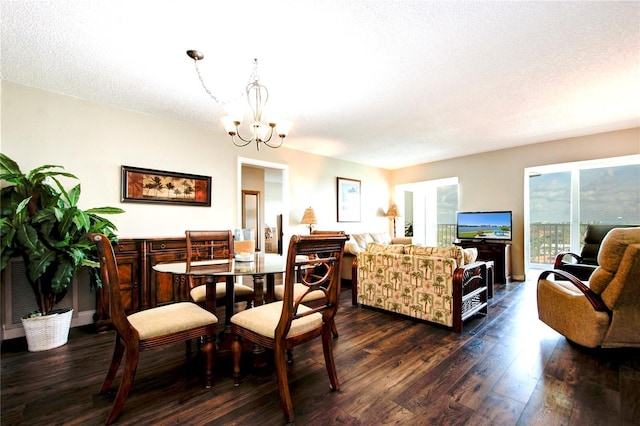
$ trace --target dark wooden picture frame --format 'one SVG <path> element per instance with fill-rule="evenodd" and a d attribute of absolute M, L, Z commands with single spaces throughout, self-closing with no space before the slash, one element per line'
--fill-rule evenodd
<path fill-rule="evenodd" d="M 164 171 L 134 167 L 122 165 L 121 170 L 122 181 L 121 194 L 121 202 L 128 202 L 153 203 L 198 206 L 211 206 L 211 177 L 177 172 Z"/>
<path fill-rule="evenodd" d="M 361 181 L 359 180 L 337 177 L 337 222 L 361 222 Z"/>

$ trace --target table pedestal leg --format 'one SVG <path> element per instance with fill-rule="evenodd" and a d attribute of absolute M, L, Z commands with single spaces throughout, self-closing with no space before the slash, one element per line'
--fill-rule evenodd
<path fill-rule="evenodd" d="M 260 274 L 256 275 L 252 275 L 253 279 L 254 289 L 254 305 L 257 306 L 263 305 L 265 301 L 264 296 L 264 275 Z"/>
<path fill-rule="evenodd" d="M 226 276 L 225 288 L 226 292 L 225 301 L 225 308 L 224 329 L 219 333 L 218 351 L 230 351 L 232 339 L 231 336 L 231 319 L 235 302 L 234 281 L 234 276 Z M 216 298 L 215 293 L 216 282 L 215 284 L 215 277 L 213 283 L 208 283 L 206 300 L 207 310 L 211 311 L 210 307 L 212 305 L 215 313 Z"/>

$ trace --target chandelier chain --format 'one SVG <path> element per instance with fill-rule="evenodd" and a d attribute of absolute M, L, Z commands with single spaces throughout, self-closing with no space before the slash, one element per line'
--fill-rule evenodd
<path fill-rule="evenodd" d="M 233 99 L 225 101 L 222 101 L 211 92 L 206 85 L 199 69 L 198 62 L 199 61 L 195 60 L 195 67 L 197 75 L 204 90 L 215 103 L 224 107 L 227 104 L 232 103 L 245 96 L 245 94 L 241 93 Z M 257 70 L 253 71 L 257 73 Z"/>

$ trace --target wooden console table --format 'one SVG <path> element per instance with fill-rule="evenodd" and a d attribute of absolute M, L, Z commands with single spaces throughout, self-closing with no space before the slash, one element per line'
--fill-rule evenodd
<path fill-rule="evenodd" d="M 453 244 L 466 248 L 478 248 L 478 261 L 493 261 L 493 275 L 495 283 L 500 283 L 504 284 L 512 282 L 511 255 L 511 244 L 498 242 L 484 242 L 458 241 Z"/>

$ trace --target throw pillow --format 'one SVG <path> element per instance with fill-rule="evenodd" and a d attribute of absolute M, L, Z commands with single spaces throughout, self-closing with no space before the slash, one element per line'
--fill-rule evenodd
<path fill-rule="evenodd" d="M 385 252 L 387 253 L 400 254 L 404 254 L 405 252 L 405 246 L 401 244 L 390 244 L 386 246 Z"/>
<path fill-rule="evenodd" d="M 391 242 L 391 238 L 389 234 L 387 233 L 372 233 L 370 234 L 374 242 L 382 244 L 390 244 Z"/>
<path fill-rule="evenodd" d="M 464 258 L 464 264 L 467 265 L 476 261 L 478 255 L 478 251 L 476 247 L 472 247 L 468 248 L 464 248 L 463 250 Z"/>
<path fill-rule="evenodd" d="M 374 253 L 378 253 L 385 252 L 387 247 L 387 245 L 373 242 L 371 242 L 366 245 L 366 251 L 369 252 Z"/>
<path fill-rule="evenodd" d="M 368 243 L 373 242 L 371 235 L 367 233 L 362 233 L 364 234 L 352 234 L 351 237 L 361 250 L 365 250 Z"/>

